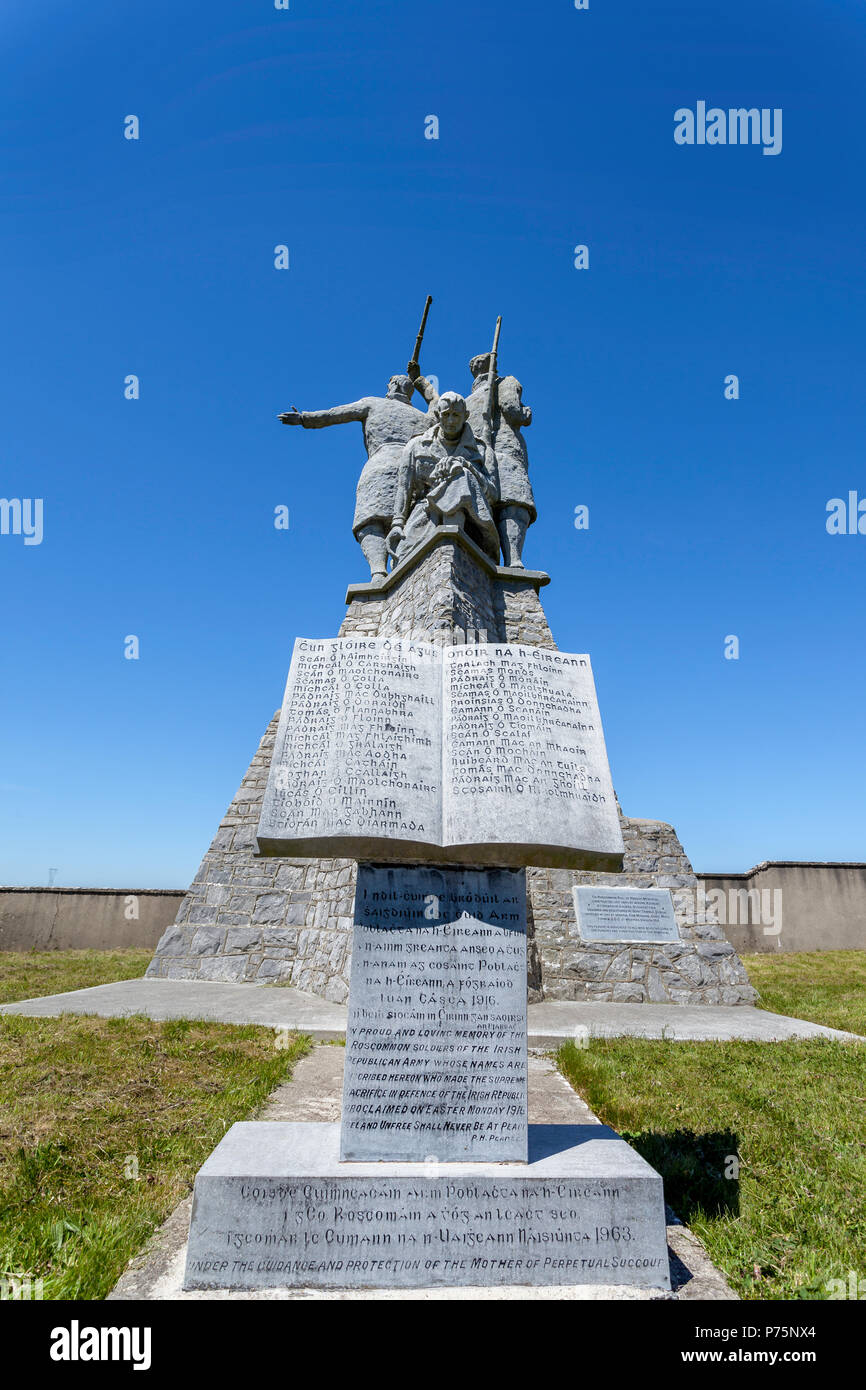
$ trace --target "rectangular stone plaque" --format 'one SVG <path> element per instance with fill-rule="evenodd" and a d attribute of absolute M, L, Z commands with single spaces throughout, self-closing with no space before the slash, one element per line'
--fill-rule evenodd
<path fill-rule="evenodd" d="M 523 871 L 387 867 L 359 864 L 356 890 L 354 938 L 348 1012 L 341 1151 L 343 1160 L 455 1161 L 527 1160 L 527 1058 L 526 891 Z"/>
<path fill-rule="evenodd" d="M 444 1286 L 624 1284 L 661 1289 L 670 1288 L 662 1179 L 636 1151 L 606 1126 L 530 1126 L 529 1164 L 453 1164 L 441 1169 L 409 1164 L 340 1163 L 338 1124 L 258 1121 L 234 1124 L 196 1176 L 184 1285 L 188 1289 L 233 1288 L 419 1288 Z"/>
<path fill-rule="evenodd" d="M 352 638 L 296 641 L 258 828 L 258 848 L 263 855 L 337 857 L 372 860 L 561 867 L 615 871 L 622 868 L 623 844 L 589 657 L 506 643 L 442 647 L 398 638 Z"/>
<path fill-rule="evenodd" d="M 573 892 L 577 922 L 581 938 L 586 941 L 604 943 L 668 943 L 680 941 L 670 890 L 663 888 L 636 889 L 612 887 L 574 886 Z"/>

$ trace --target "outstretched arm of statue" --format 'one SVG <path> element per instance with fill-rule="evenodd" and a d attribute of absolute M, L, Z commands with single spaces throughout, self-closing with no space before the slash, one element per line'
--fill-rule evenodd
<path fill-rule="evenodd" d="M 289 425 L 301 425 L 305 428 L 320 428 L 343 423 L 364 422 L 369 409 L 369 401 L 365 398 L 353 403 L 317 411 L 295 411 L 282 413 L 278 417 L 282 423 Z"/>
<path fill-rule="evenodd" d="M 529 426 L 532 421 L 532 410 L 522 405 L 522 385 L 512 375 L 502 379 L 498 386 L 498 404 L 504 418 L 511 426 L 516 428 Z"/>

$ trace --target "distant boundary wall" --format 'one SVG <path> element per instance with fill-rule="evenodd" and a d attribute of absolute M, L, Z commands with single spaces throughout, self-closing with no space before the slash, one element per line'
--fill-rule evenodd
<path fill-rule="evenodd" d="M 741 874 L 697 873 L 699 888 L 717 910 L 727 939 L 738 953 L 866 949 L 866 862 L 766 861 Z M 35 887 L 0 888 L 0 950 L 154 948 L 165 929 L 174 922 L 185 891 Z"/>
<path fill-rule="evenodd" d="M 765 861 L 743 874 L 696 873 L 710 905 L 717 909 L 725 935 L 739 954 L 753 952 L 789 952 L 857 949 L 866 951 L 866 862 L 844 862 Z"/>
<path fill-rule="evenodd" d="M 0 888 L 0 950 L 13 951 L 40 950 L 154 948 L 167 926 L 171 924 L 185 895 L 183 891 L 44 887 Z"/>

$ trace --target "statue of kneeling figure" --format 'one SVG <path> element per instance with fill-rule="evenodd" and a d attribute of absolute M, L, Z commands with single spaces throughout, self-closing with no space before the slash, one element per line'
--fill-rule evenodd
<path fill-rule="evenodd" d="M 499 562 L 499 537 L 492 510 L 498 496 L 494 460 L 489 468 L 467 418 L 467 403 L 460 394 L 448 391 L 440 397 L 434 408 L 437 423 L 405 445 L 400 461 L 392 525 L 388 537 L 388 549 L 397 565 L 413 553 L 438 526 L 455 525 L 464 531 L 495 563 Z"/>

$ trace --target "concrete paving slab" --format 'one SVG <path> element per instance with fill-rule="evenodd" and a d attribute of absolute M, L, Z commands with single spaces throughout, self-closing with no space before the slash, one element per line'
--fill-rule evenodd
<path fill-rule="evenodd" d="M 186 1018 L 294 1029 L 320 1040 L 345 1038 L 347 1008 L 290 987 L 195 981 L 137 979 L 0 1005 L 0 1013 L 48 1017 L 69 1013 L 114 1017 L 141 1014 L 155 1020 Z M 824 1037 L 844 1041 L 866 1041 L 857 1035 L 748 1006 L 696 1006 L 552 1001 L 528 1006 L 529 1048 L 551 1050 L 570 1038 L 630 1036 L 678 1041 L 744 1040 L 773 1042 L 796 1038 Z"/>
<path fill-rule="evenodd" d="M 678 1041 L 725 1041 L 738 1040 L 776 1042 L 790 1039 L 823 1037 L 840 1041 L 866 1041 L 857 1035 L 749 1006 L 698 1006 L 616 1003 L 580 1003 L 553 1001 L 529 1006 L 530 1047 L 554 1048 L 570 1037 L 637 1037 Z"/>
<path fill-rule="evenodd" d="M 37 1017 L 50 1017 L 69 1013 L 107 1017 L 122 1017 L 140 1014 L 157 1021 L 183 1018 L 241 1024 L 256 1024 L 277 1029 L 294 1029 L 318 1040 L 343 1039 L 346 1031 L 346 1008 L 293 988 L 262 985 L 193 981 L 172 981 L 143 978 L 102 985 L 0 1006 L 0 1013 L 13 1013 Z"/>
<path fill-rule="evenodd" d="M 694 1300 L 735 1301 L 737 1297 L 700 1242 L 669 1210 L 667 1233 L 672 1292 L 621 1285 L 524 1286 L 358 1290 L 330 1290 L 277 1288 L 251 1291 L 210 1290 L 184 1291 L 182 1286 L 192 1201 L 191 1195 L 180 1204 L 120 1279 L 108 1300 L 247 1301 L 616 1301 Z M 264 1120 L 336 1120 L 340 1114 L 344 1051 L 341 1046 L 318 1046 L 295 1066 L 292 1080 L 277 1088 L 253 1118 Z M 602 1125 L 600 1121 L 546 1058 L 529 1058 L 529 1112 L 531 1123 Z"/>

